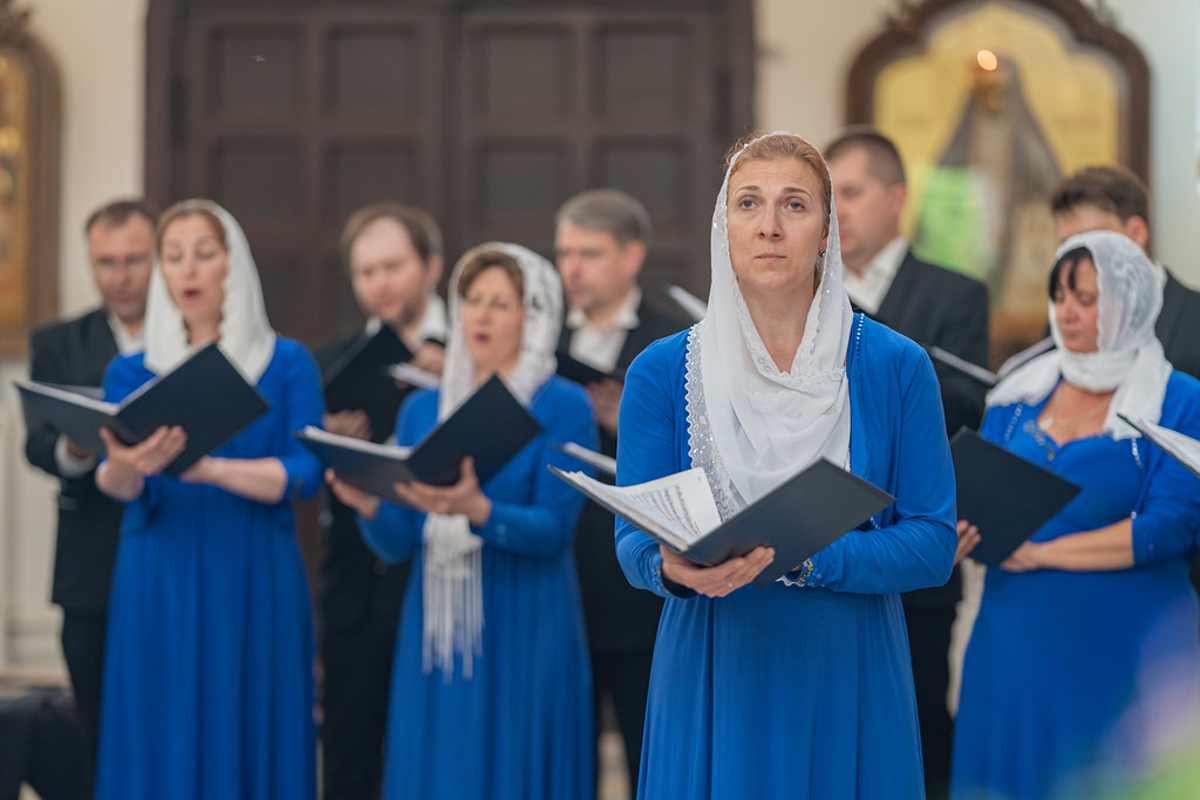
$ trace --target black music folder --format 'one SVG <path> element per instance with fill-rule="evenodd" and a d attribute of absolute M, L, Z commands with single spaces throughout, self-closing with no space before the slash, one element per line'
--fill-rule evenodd
<path fill-rule="evenodd" d="M 860 525 L 894 501 L 891 495 L 826 460 L 820 459 L 726 521 L 722 522 L 703 470 L 696 468 L 634 486 L 614 487 L 577 472 L 566 472 L 550 465 L 549 470 L 603 507 L 633 524 L 652 538 L 693 562 L 711 566 L 748 553 L 760 545 L 776 548 L 775 560 L 754 580 L 754 585 L 765 587 L 844 534 Z"/>
<path fill-rule="evenodd" d="M 1179 432 L 1142 419 L 1134 419 L 1118 413 L 1119 418 L 1186 468 L 1200 479 L 1200 441 Z"/>
<path fill-rule="evenodd" d="M 322 376 L 327 411 L 363 410 L 373 419 L 395 420 L 404 393 L 386 371 L 392 365 L 409 361 L 413 354 L 390 325 L 382 324 L 377 332 L 371 336 L 363 335 L 326 369 Z"/>
<path fill-rule="evenodd" d="M 964 427 L 953 436 L 950 443 L 957 488 L 957 517 L 967 520 L 978 528 L 981 540 L 969 557 L 988 566 L 998 566 L 1079 493 L 1079 486 L 981 437 L 976 433 Z"/>
<path fill-rule="evenodd" d="M 623 383 L 625 370 L 615 370 L 611 372 L 605 372 L 591 365 L 573 358 L 566 351 L 558 351 L 556 355 L 557 363 L 557 374 L 571 381 L 584 385 L 608 379 Z"/>
<path fill-rule="evenodd" d="M 162 471 L 175 478 L 205 455 L 220 446 L 271 408 L 254 386 L 250 385 L 214 342 L 196 351 L 174 369 L 144 385 L 119 404 L 106 402 L 87 395 L 36 382 L 16 382 L 27 415 L 36 414 L 50 422 L 81 447 L 94 453 L 104 454 L 104 446 L 99 434 L 100 428 L 107 427 L 126 445 L 140 443 L 162 426 L 181 426 L 188 435 L 185 450 Z"/>
<path fill-rule="evenodd" d="M 376 444 L 333 434 L 311 427 L 293 433 L 346 483 L 394 502 L 400 502 L 393 484 L 417 481 L 434 485 L 452 485 L 459 480 L 462 459 L 472 456 L 480 485 L 484 484 L 510 459 L 541 431 L 540 425 L 509 391 L 500 378 L 494 375 L 447 419 L 414 447 Z"/>

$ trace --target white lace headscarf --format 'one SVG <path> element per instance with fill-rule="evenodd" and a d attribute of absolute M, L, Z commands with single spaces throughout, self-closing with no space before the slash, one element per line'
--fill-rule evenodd
<path fill-rule="evenodd" d="M 1057 324 L 1053 301 L 1049 305 L 1049 318 L 1056 349 L 1035 358 L 1014 370 L 988 394 L 987 406 L 1003 406 L 1018 402 L 1037 404 L 1047 397 L 1061 379 L 1090 392 L 1115 391 L 1102 428 L 1116 439 L 1134 438 L 1140 434 L 1117 418 L 1118 413 L 1152 422 L 1160 420 L 1162 404 L 1172 368 L 1154 331 L 1161 307 L 1163 282 L 1153 264 L 1137 244 L 1121 233 L 1099 229 L 1070 237 L 1061 244 L 1055 256 L 1056 263 L 1072 250 L 1087 249 L 1096 268 L 1098 292 L 1097 351 L 1084 353 L 1066 350 Z"/>
<path fill-rule="evenodd" d="M 180 205 L 205 210 L 215 215 L 223 227 L 227 254 L 227 272 L 224 282 L 224 295 L 218 343 L 222 351 L 251 384 L 256 384 L 274 355 L 276 335 L 267 317 L 259 276 L 244 232 L 229 212 L 209 200 L 190 200 Z M 168 372 L 189 356 L 194 349 L 189 343 L 183 316 L 171 296 L 162 273 L 161 258 L 156 251 L 154 268 L 149 286 L 145 319 L 145 342 L 144 365 L 151 371 L 160 375 Z"/>
<path fill-rule="evenodd" d="M 449 332 L 439 399 L 438 419 L 444 421 L 478 389 L 475 365 L 466 344 L 463 329 L 463 304 L 458 287 L 463 266 L 482 250 L 497 250 L 515 259 L 522 272 L 524 316 L 518 362 L 505 383 L 516 398 L 526 405 L 556 370 L 555 352 L 562 322 L 562 290 L 557 271 L 550 262 L 523 246 L 493 242 L 472 249 L 456 265 L 449 283 Z M 471 679 L 473 658 L 481 653 L 481 632 L 483 624 L 481 538 L 471 532 L 466 515 L 427 515 L 423 533 L 424 669 L 428 673 L 439 667 L 448 682 L 453 675 L 455 653 L 461 655 L 463 678 Z"/>
<path fill-rule="evenodd" d="M 823 457 L 843 467 L 848 464 L 851 413 L 845 364 L 854 313 L 844 289 L 838 224 L 832 196 L 826 249 L 817 255 L 816 268 L 820 281 L 806 318 L 802 340 L 788 372 L 780 372 L 764 345 L 741 292 L 730 259 L 727 221 L 728 183 L 741 152 L 732 159 L 716 201 L 711 238 L 711 285 L 707 314 L 692 333 L 699 336 L 699 363 L 708 428 L 723 472 L 733 489 L 733 506 L 752 503 L 804 467 Z M 691 453 L 695 454 L 704 447 L 702 426 L 691 425 Z M 777 132 L 768 135 L 795 137 L 793 133 Z M 728 492 L 730 486 L 717 486 L 717 493 Z"/>

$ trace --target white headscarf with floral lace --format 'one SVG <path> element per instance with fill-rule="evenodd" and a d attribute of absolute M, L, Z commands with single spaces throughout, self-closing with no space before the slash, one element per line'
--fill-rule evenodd
<path fill-rule="evenodd" d="M 1118 419 L 1117 414 L 1157 423 L 1172 368 L 1154 331 L 1162 304 L 1163 279 L 1140 247 L 1122 233 L 1098 229 L 1069 237 L 1056 251 L 1055 263 L 1074 250 L 1086 249 L 1096 269 L 1098 290 L 1097 351 L 1084 353 L 1067 350 L 1058 328 L 1052 300 L 1049 305 L 1049 320 L 1056 349 L 1028 361 L 1006 376 L 988 395 L 987 406 L 1003 406 L 1018 402 L 1037 404 L 1049 395 L 1061 378 L 1082 389 L 1097 393 L 1115 390 L 1102 429 L 1117 439 L 1134 438 L 1140 434 Z"/>
<path fill-rule="evenodd" d="M 843 287 L 839 230 L 832 196 L 826 249 L 818 254 L 815 267 L 820 280 L 806 318 L 802 340 L 788 372 L 780 371 L 765 348 L 741 292 L 730 259 L 727 218 L 728 184 L 741 152 L 732 159 L 716 201 L 711 236 L 711 287 L 706 315 L 693 332 L 693 347 L 698 332 L 700 371 L 707 428 L 723 471 L 741 503 L 750 504 L 803 468 L 823 457 L 840 466 L 848 465 L 851 414 L 845 364 L 854 313 Z M 696 439 L 705 437 L 704 425 L 693 419 L 692 398 L 688 398 L 692 457 L 707 444 Z M 785 131 L 767 135 L 800 138 Z M 730 486 L 717 486 L 718 495 L 729 492 Z"/>

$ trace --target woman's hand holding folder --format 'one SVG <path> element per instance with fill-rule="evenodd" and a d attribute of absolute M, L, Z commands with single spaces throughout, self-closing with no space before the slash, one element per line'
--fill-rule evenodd
<path fill-rule="evenodd" d="M 694 563 L 660 544 L 662 559 L 662 576 L 665 582 L 685 587 L 703 595 L 714 598 L 723 597 L 750 583 L 774 560 L 775 552 L 773 548 L 759 546 L 744 556 L 730 559 L 716 566 L 706 567 Z"/>
<path fill-rule="evenodd" d="M 129 501 L 138 497 L 142 492 L 145 477 L 158 474 L 184 450 L 188 436 L 181 426 L 161 426 L 149 437 L 137 445 L 125 446 L 118 437 L 106 428 L 100 428 L 100 435 L 106 447 L 107 457 L 96 477 L 97 485 L 102 491 L 118 500 Z"/>
<path fill-rule="evenodd" d="M 361 490 L 339 479 L 333 469 L 326 469 L 325 478 L 334 494 L 342 503 L 351 508 L 363 519 L 369 522 L 373 520 L 378 512 L 381 501 L 379 497 Z"/>

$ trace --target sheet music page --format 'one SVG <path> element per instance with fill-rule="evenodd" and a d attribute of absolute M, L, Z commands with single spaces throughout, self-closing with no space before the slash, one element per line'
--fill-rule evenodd
<path fill-rule="evenodd" d="M 693 468 L 686 471 L 637 485 L 617 487 L 596 482 L 605 494 L 621 501 L 673 531 L 690 544 L 721 525 L 721 519 L 705 474 L 701 468 Z"/>
<path fill-rule="evenodd" d="M 616 475 L 616 459 L 609 456 L 583 447 L 577 443 L 569 441 L 561 444 L 552 443 L 552 446 L 564 453 L 592 466 L 610 475 Z"/>
<path fill-rule="evenodd" d="M 74 388 L 67 388 L 53 384 L 42 383 L 34 381 L 19 381 L 14 381 L 14 385 L 44 396 L 64 401 L 80 407 L 94 410 L 110 415 L 114 415 L 121 409 L 119 404 L 105 401 L 90 394 L 78 391 Z"/>
<path fill-rule="evenodd" d="M 388 444 L 380 444 L 345 436 L 334 434 L 314 426 L 306 426 L 302 432 L 305 437 L 312 440 L 359 451 L 399 459 L 407 458 L 414 448 Z"/>
<path fill-rule="evenodd" d="M 387 372 L 392 378 L 418 388 L 437 389 L 440 385 L 440 378 L 436 375 L 405 362 L 388 367 Z"/>

